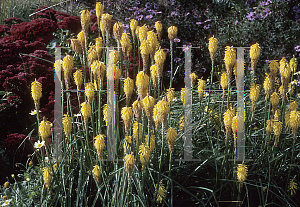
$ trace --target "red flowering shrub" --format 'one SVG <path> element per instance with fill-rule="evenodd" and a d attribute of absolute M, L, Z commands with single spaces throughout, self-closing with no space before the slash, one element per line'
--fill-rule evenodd
<path fill-rule="evenodd" d="M 58 22 L 58 27 L 62 29 L 67 29 L 71 31 L 71 32 L 76 34 L 80 32 L 81 30 L 81 25 L 80 18 L 77 16 L 72 16 L 68 17 L 63 17 L 62 20 L 64 21 Z M 63 16 L 58 16 L 61 17 Z"/>
<path fill-rule="evenodd" d="M 19 39 L 31 41 L 29 40 L 35 40 L 40 41 L 46 44 L 48 44 L 53 37 L 52 33 L 56 31 L 58 27 L 55 21 L 46 18 L 42 18 L 40 19 L 36 19 L 30 22 L 25 22 L 18 24 L 12 25 L 10 32 L 11 32 L 11 35 L 15 37 L 15 40 L 21 40 Z"/>
<path fill-rule="evenodd" d="M 8 156 L 10 161 L 13 162 L 11 161 L 15 160 L 15 162 L 25 162 L 27 159 L 27 155 L 32 153 L 33 151 L 33 147 L 31 143 L 27 140 L 24 142 L 23 142 L 27 135 L 15 133 L 14 134 L 10 134 L 6 136 L 8 137 L 3 141 L 3 146 L 4 144 L 5 151 Z M 17 153 L 17 157 L 16 155 Z"/>
<path fill-rule="evenodd" d="M 4 23 L 7 25 L 18 24 L 22 22 L 23 22 L 20 18 L 12 17 L 9 18 L 4 20 Z"/>

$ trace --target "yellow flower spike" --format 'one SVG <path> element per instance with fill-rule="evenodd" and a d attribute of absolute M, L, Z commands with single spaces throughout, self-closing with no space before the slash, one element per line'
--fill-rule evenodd
<path fill-rule="evenodd" d="M 130 42 L 129 36 L 125 33 L 122 33 L 121 40 L 122 52 L 123 50 L 124 55 L 125 55 L 129 56 L 127 54 L 131 43 Z"/>
<path fill-rule="evenodd" d="M 50 188 L 51 180 L 51 176 L 52 178 L 51 173 L 51 168 L 49 167 L 44 167 L 43 170 L 43 179 L 45 184 L 48 189 Z"/>
<path fill-rule="evenodd" d="M 171 105 L 174 98 L 174 92 L 175 94 L 174 88 L 169 88 L 168 90 L 167 88 L 167 93 L 166 94 L 167 100 L 169 104 L 170 105 Z"/>
<path fill-rule="evenodd" d="M 94 78 L 95 79 L 102 82 L 104 77 L 105 70 L 105 66 L 104 63 L 99 61 L 100 60 L 96 60 L 92 63 L 91 68 Z"/>
<path fill-rule="evenodd" d="M 135 32 L 135 36 L 136 34 L 137 39 L 139 39 L 139 31 L 140 27 L 138 26 L 137 25 Z"/>
<path fill-rule="evenodd" d="M 105 30 L 105 31 L 109 33 L 111 25 L 111 23 L 112 15 L 108 14 L 102 14 L 101 21 L 102 19 L 103 26 Z"/>
<path fill-rule="evenodd" d="M 162 203 L 163 199 L 164 199 L 166 194 L 166 190 L 162 182 L 160 182 L 157 194 L 157 202 Z M 157 189 L 157 184 L 156 187 Z"/>
<path fill-rule="evenodd" d="M 65 114 L 63 119 L 62 120 L 62 121 L 64 132 L 67 138 L 69 138 L 71 134 L 72 126 L 72 117 L 71 117 L 67 114 Z"/>
<path fill-rule="evenodd" d="M 280 61 L 279 72 L 280 72 L 281 80 L 283 87 L 283 88 L 285 91 L 286 92 L 288 86 L 289 80 L 290 82 L 291 69 L 288 62 L 284 56 Z"/>
<path fill-rule="evenodd" d="M 119 60 L 119 55 L 118 51 L 114 50 L 115 51 L 110 52 L 109 57 L 109 63 L 111 63 L 113 61 L 114 64 L 117 64 Z"/>
<path fill-rule="evenodd" d="M 103 107 L 103 118 L 106 124 L 107 127 L 107 105 L 106 103 Z"/>
<path fill-rule="evenodd" d="M 142 165 L 143 170 L 144 168 L 149 162 L 151 154 L 151 152 L 149 146 L 148 146 L 143 143 L 139 146 L 140 161 Z"/>
<path fill-rule="evenodd" d="M 142 107 L 142 102 L 138 100 L 137 100 L 132 104 L 132 108 L 135 116 L 138 122 L 140 119 L 142 114 L 142 110 L 143 106 Z"/>
<path fill-rule="evenodd" d="M 141 27 L 139 27 L 139 32 L 138 30 L 139 34 L 138 36 L 141 43 L 146 40 L 147 36 L 148 29 L 146 25 L 145 25 Z"/>
<path fill-rule="evenodd" d="M 158 86 L 158 80 L 157 67 L 156 65 L 152 65 L 150 68 L 150 71 L 153 84 L 154 88 L 157 88 Z"/>
<path fill-rule="evenodd" d="M 209 39 L 209 44 L 208 48 L 210 53 L 211 61 L 214 61 L 216 52 L 218 47 L 218 40 L 216 38 L 212 37 L 210 38 Z"/>
<path fill-rule="evenodd" d="M 274 92 L 273 91 L 273 95 L 272 93 L 270 100 L 272 105 L 273 110 L 276 110 L 277 107 L 279 102 L 279 97 L 278 93 Z"/>
<path fill-rule="evenodd" d="M 151 96 L 147 95 L 149 96 L 147 96 L 142 100 L 143 104 L 143 107 L 146 113 L 146 115 L 148 119 L 148 120 L 152 120 L 151 119 L 153 115 L 153 108 L 155 103 L 155 99 Z"/>
<path fill-rule="evenodd" d="M 279 121 L 280 115 L 280 110 L 278 109 L 276 109 L 274 115 L 274 119 L 275 121 Z"/>
<path fill-rule="evenodd" d="M 81 43 L 79 40 L 80 39 L 71 39 L 71 46 L 74 52 L 81 54 L 82 54 L 83 50 Z"/>
<path fill-rule="evenodd" d="M 90 47 L 88 51 L 88 58 L 89 64 L 92 64 L 96 59 L 97 61 L 98 56 L 97 52 L 96 47 L 97 46 L 94 45 L 90 46 Z"/>
<path fill-rule="evenodd" d="M 161 78 L 163 69 L 164 63 L 166 59 L 166 54 L 163 49 L 161 49 L 157 51 L 154 56 L 155 63 L 157 67 L 157 71 L 158 79 L 159 81 L 160 79 Z"/>
<path fill-rule="evenodd" d="M 133 114 L 132 109 L 131 107 L 123 107 L 121 111 L 121 117 L 124 122 L 125 127 L 125 131 L 129 132 L 130 128 L 130 126 Z"/>
<path fill-rule="evenodd" d="M 100 20 L 100 28 L 103 39 L 105 36 L 105 30 L 104 25 L 102 20 Z"/>
<path fill-rule="evenodd" d="M 96 16 L 98 21 L 98 25 L 100 21 L 103 13 L 103 6 L 101 2 L 96 2 Z"/>
<path fill-rule="evenodd" d="M 83 82 L 83 75 L 82 70 L 78 69 L 77 69 L 75 73 L 73 74 L 75 85 L 76 83 L 77 89 L 78 90 L 82 89 L 81 88 L 81 86 Z"/>
<path fill-rule="evenodd" d="M 257 43 L 253 45 L 251 45 L 249 53 L 250 54 L 251 64 L 251 68 L 254 72 L 256 68 L 257 61 L 260 55 L 260 47 L 258 43 Z"/>
<path fill-rule="evenodd" d="M 121 72 L 118 66 L 114 64 L 113 67 L 108 67 L 107 70 L 107 77 L 108 79 L 112 79 L 112 77 L 110 75 L 112 74 L 111 70 L 114 70 L 114 78 L 116 87 L 118 87 L 118 82 L 121 75 Z"/>
<path fill-rule="evenodd" d="M 155 26 L 159 39 L 161 38 L 162 30 L 162 26 L 161 21 L 156 21 L 155 24 Z"/>
<path fill-rule="evenodd" d="M 183 115 L 180 119 L 179 124 L 179 131 L 184 131 L 184 127 L 185 125 L 184 121 L 184 117 Z"/>
<path fill-rule="evenodd" d="M 294 101 L 292 101 L 289 105 L 289 111 L 297 110 L 298 106 L 298 102 Z"/>
<path fill-rule="evenodd" d="M 136 120 L 133 124 L 133 136 L 137 141 L 138 137 L 140 141 L 142 137 L 142 135 L 143 125 L 141 123 L 137 123 L 137 122 Z"/>
<path fill-rule="evenodd" d="M 223 71 L 223 73 L 222 73 L 220 82 L 223 92 L 223 99 L 225 95 L 225 90 L 228 89 L 228 83 L 229 81 L 227 73 Z"/>
<path fill-rule="evenodd" d="M 127 77 L 124 81 L 124 92 L 126 96 L 126 100 L 128 103 L 133 92 L 134 86 L 134 82 L 131 78 Z"/>
<path fill-rule="evenodd" d="M 224 114 L 224 118 L 223 119 L 226 131 L 226 140 L 230 135 L 232 124 L 232 122 L 234 115 L 235 112 L 234 111 L 232 108 L 231 106 L 231 108 L 227 110 Z"/>
<path fill-rule="evenodd" d="M 297 183 L 292 180 L 294 179 L 291 179 L 288 186 L 288 191 L 290 194 L 292 196 L 296 194 L 296 190 L 298 189 Z"/>
<path fill-rule="evenodd" d="M 89 102 L 85 102 L 81 103 L 81 113 L 84 119 L 84 120 L 86 127 L 88 124 L 88 120 L 91 114 L 91 104 L 90 106 Z"/>
<path fill-rule="evenodd" d="M 155 105 L 153 109 L 153 121 L 154 119 L 156 129 L 158 129 L 159 124 L 159 120 L 158 111 L 157 105 Z"/>
<path fill-rule="evenodd" d="M 272 60 L 269 64 L 271 74 L 274 76 L 276 75 L 279 69 L 279 65 L 278 60 Z"/>
<path fill-rule="evenodd" d="M 263 84 L 263 87 L 266 95 L 270 95 L 271 89 L 272 91 L 272 86 L 271 81 L 269 76 L 270 75 L 266 73 L 266 77 Z"/>
<path fill-rule="evenodd" d="M 300 112 L 295 110 L 291 111 L 290 110 L 289 126 L 291 129 L 295 140 L 297 133 L 300 123 Z"/>
<path fill-rule="evenodd" d="M 289 65 L 290 65 L 291 70 L 293 73 L 296 72 L 297 68 L 297 58 L 292 58 L 290 61 Z"/>
<path fill-rule="evenodd" d="M 232 47 L 226 46 L 225 51 L 225 55 L 224 60 L 226 68 L 227 74 L 229 80 L 231 79 L 232 69 L 236 61 L 236 50 Z"/>
<path fill-rule="evenodd" d="M 149 61 L 150 47 L 147 40 L 143 40 L 141 43 L 140 48 L 140 53 L 142 57 L 143 63 L 144 68 L 147 67 Z"/>
<path fill-rule="evenodd" d="M 4 188 L 9 188 L 10 186 L 10 184 L 7 180 L 4 184 Z"/>
<path fill-rule="evenodd" d="M 86 48 L 85 47 L 85 35 L 83 31 L 79 32 L 77 35 L 77 39 L 80 41 L 82 49 Z"/>
<path fill-rule="evenodd" d="M 103 151 L 105 147 L 105 135 L 102 135 L 101 134 L 97 135 L 94 139 L 94 146 L 97 152 L 98 159 L 101 160 L 103 156 Z"/>
<path fill-rule="evenodd" d="M 70 83 L 70 78 L 73 66 L 74 66 L 73 57 L 69 55 L 67 55 L 63 58 L 62 67 L 64 73 L 64 77 L 65 83 L 67 87 L 67 90 Z"/>
<path fill-rule="evenodd" d="M 192 73 L 190 74 L 191 82 L 193 86 L 194 87 L 196 83 L 196 81 L 198 78 L 198 76 L 194 73 Z"/>
<path fill-rule="evenodd" d="M 149 51 L 152 61 L 154 58 L 155 53 L 159 48 L 159 44 L 157 36 L 153 31 L 149 31 L 148 33 L 147 31 L 147 40 L 149 47 Z"/>
<path fill-rule="evenodd" d="M 162 100 L 160 101 L 156 104 L 157 108 L 157 113 L 159 121 L 163 124 L 161 125 L 165 125 L 167 120 L 167 116 L 170 110 L 168 101 Z"/>
<path fill-rule="evenodd" d="M 135 163 L 136 159 L 134 158 L 133 153 L 128 155 L 127 154 L 124 158 L 125 164 L 126 173 L 127 172 L 129 176 L 130 176 L 133 170 Z"/>
<path fill-rule="evenodd" d="M 135 38 L 136 34 L 134 33 L 136 33 L 136 29 L 138 24 L 137 20 L 133 19 L 131 19 L 130 23 L 130 27 L 133 38 Z"/>
<path fill-rule="evenodd" d="M 176 26 L 170 26 L 168 29 L 168 37 L 171 42 L 173 42 L 177 35 L 178 30 Z"/>
<path fill-rule="evenodd" d="M 177 132 L 174 128 L 170 127 L 167 132 L 166 138 L 168 142 L 169 146 L 169 152 L 171 155 L 174 150 L 174 147 L 175 141 L 177 137 Z"/>
<path fill-rule="evenodd" d="M 148 88 L 149 84 L 149 76 L 145 73 L 142 71 L 141 71 L 137 74 L 136 79 L 136 85 L 138 94 L 141 100 L 147 95 Z"/>
<path fill-rule="evenodd" d="M 126 52 L 126 56 L 129 57 L 132 50 L 132 44 L 130 43 L 128 47 Z"/>
<path fill-rule="evenodd" d="M 152 133 L 151 132 L 150 141 L 150 147 L 149 144 L 149 135 L 145 135 L 145 140 L 146 144 L 150 149 L 151 153 L 154 149 L 155 147 L 155 138 L 156 138 L 154 134 Z"/>
<path fill-rule="evenodd" d="M 199 99 L 200 101 L 203 97 L 206 87 L 206 81 L 201 79 L 198 79 L 198 91 Z"/>
<path fill-rule="evenodd" d="M 35 104 L 35 108 L 38 112 L 39 109 L 40 99 L 42 96 L 42 84 L 40 82 L 36 81 L 35 81 L 31 83 L 31 94 Z"/>
<path fill-rule="evenodd" d="M 100 60 L 102 55 L 103 45 L 103 39 L 100 37 L 99 37 L 95 39 L 96 52 L 98 57 L 98 60 Z"/>
<path fill-rule="evenodd" d="M 272 123 L 273 131 L 275 136 L 275 140 L 274 145 L 277 146 L 277 144 L 279 141 L 279 136 L 281 135 L 282 129 L 282 124 L 283 126 L 282 122 L 278 121 L 273 121 Z"/>
<path fill-rule="evenodd" d="M 94 90 L 95 90 L 94 84 L 90 82 L 91 83 L 86 83 L 85 90 L 85 94 L 89 103 L 92 104 L 93 99 L 95 94 Z"/>
<path fill-rule="evenodd" d="M 99 165 L 95 165 L 92 171 L 93 174 L 98 184 L 100 183 L 101 175 L 101 169 Z"/>
<path fill-rule="evenodd" d="M 239 182 L 243 183 L 246 179 L 248 171 L 247 166 L 248 165 L 242 164 L 238 164 L 237 171 L 237 178 Z"/>
<path fill-rule="evenodd" d="M 256 103 L 259 97 L 260 90 L 260 86 L 259 84 L 255 84 L 253 83 L 250 88 L 250 96 L 249 96 L 252 103 L 252 108 L 254 109 Z"/>
<path fill-rule="evenodd" d="M 118 22 L 116 22 L 113 27 L 113 32 L 114 36 L 117 41 L 121 41 L 121 39 L 123 31 L 123 27 L 122 23 Z"/>
<path fill-rule="evenodd" d="M 181 100 L 183 104 L 184 106 L 185 104 L 185 88 L 181 88 Z"/>
<path fill-rule="evenodd" d="M 39 126 L 39 133 L 43 141 L 47 141 L 46 138 L 47 138 L 51 135 L 51 131 L 52 123 L 48 121 L 47 122 L 45 117 L 43 117 L 43 122 L 42 120 Z"/>
<path fill-rule="evenodd" d="M 272 120 L 267 120 L 266 125 L 267 123 L 266 131 L 268 136 L 267 137 L 267 142 L 268 140 L 268 139 L 270 136 L 273 130 L 273 124 Z"/>
<path fill-rule="evenodd" d="M 86 35 L 88 32 L 90 20 L 90 12 L 88 10 L 84 10 L 82 11 L 81 12 L 81 23 L 82 29 Z"/>

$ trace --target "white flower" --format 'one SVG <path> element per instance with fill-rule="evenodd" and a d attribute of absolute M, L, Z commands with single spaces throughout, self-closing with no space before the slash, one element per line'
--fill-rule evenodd
<path fill-rule="evenodd" d="M 37 114 L 37 110 L 34 110 L 29 113 L 31 115 L 36 115 Z M 41 112 L 40 110 L 39 113 Z"/>
<path fill-rule="evenodd" d="M 39 142 L 41 141 L 38 141 L 34 143 L 34 147 L 37 149 L 39 149 L 45 145 L 45 141 Z"/>
<path fill-rule="evenodd" d="M 26 181 L 29 182 L 30 180 L 30 178 L 26 178 Z"/>
<path fill-rule="evenodd" d="M 3 206 L 8 206 L 10 203 L 12 199 L 8 199 L 10 200 L 6 200 L 2 205 Z"/>
<path fill-rule="evenodd" d="M 47 157 L 45 157 L 45 162 L 48 162 L 49 160 L 49 158 Z"/>

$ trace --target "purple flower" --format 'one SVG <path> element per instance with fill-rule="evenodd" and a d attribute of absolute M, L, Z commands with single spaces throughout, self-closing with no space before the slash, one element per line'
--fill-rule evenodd
<path fill-rule="evenodd" d="M 139 9 L 138 11 L 135 11 L 134 14 L 135 15 L 141 14 L 140 13 Z"/>
<path fill-rule="evenodd" d="M 260 6 L 263 6 L 261 7 L 268 5 L 267 2 L 262 2 L 261 1 Z"/>
<path fill-rule="evenodd" d="M 136 7 L 133 7 L 130 9 L 134 10 L 138 10 L 140 8 Z"/>
<path fill-rule="evenodd" d="M 293 10 L 295 13 L 298 9 L 298 7 L 296 6 L 295 7 L 294 5 Z"/>
<path fill-rule="evenodd" d="M 130 18 L 125 18 L 125 21 L 132 19 Z"/>
<path fill-rule="evenodd" d="M 149 19 L 153 18 L 153 16 L 152 15 L 148 15 L 144 18 Z"/>
<path fill-rule="evenodd" d="M 260 14 L 261 18 L 265 18 L 273 12 L 268 8 L 266 8 L 262 11 L 264 12 Z"/>
<path fill-rule="evenodd" d="M 139 15 L 137 18 L 137 20 L 142 20 L 143 19 L 143 15 Z"/>
<path fill-rule="evenodd" d="M 294 49 L 296 52 L 300 52 L 300 45 L 297 45 Z"/>
<path fill-rule="evenodd" d="M 236 20 L 235 23 L 236 26 L 238 24 L 238 20 Z"/>
<path fill-rule="evenodd" d="M 183 15 L 186 16 L 187 16 L 191 13 L 189 12 L 187 12 Z"/>
<path fill-rule="evenodd" d="M 178 57 L 174 59 L 174 62 L 177 63 L 182 59 L 180 58 L 178 58 Z"/>
<path fill-rule="evenodd" d="M 136 5 L 137 3 L 139 6 L 140 2 L 141 1 L 136 1 Z"/>
<path fill-rule="evenodd" d="M 266 63 L 270 63 L 271 61 L 266 59 L 265 61 Z"/>
<path fill-rule="evenodd" d="M 204 23 L 212 21 L 210 20 L 212 19 L 208 19 L 204 21 Z"/>
<path fill-rule="evenodd" d="M 297 14 L 295 17 L 296 22 L 297 21 L 300 20 L 300 14 Z"/>
<path fill-rule="evenodd" d="M 128 24 L 124 24 L 123 27 L 123 31 L 125 34 L 128 29 L 129 29 L 129 25 Z"/>
<path fill-rule="evenodd" d="M 206 25 L 202 28 L 206 29 L 209 29 L 210 28 L 210 24 Z"/>
<path fill-rule="evenodd" d="M 145 5 L 145 7 L 149 9 L 150 7 L 151 9 L 151 5 L 150 2 L 147 2 Z"/>
<path fill-rule="evenodd" d="M 169 49 L 165 48 L 164 47 L 164 51 L 167 53 L 169 53 Z"/>
<path fill-rule="evenodd" d="M 177 16 L 178 14 L 178 12 L 173 11 L 172 13 L 171 11 L 171 16 L 175 16 L 173 15 Z"/>
<path fill-rule="evenodd" d="M 154 9 L 158 9 L 158 6 L 155 2 L 154 5 Z"/>
<path fill-rule="evenodd" d="M 205 73 L 207 69 L 205 68 L 201 68 L 200 72 L 201 72 Z"/>
<path fill-rule="evenodd" d="M 248 20 L 253 21 L 256 17 L 254 13 L 255 12 L 251 12 L 246 16 Z"/>
<path fill-rule="evenodd" d="M 198 14 L 194 13 L 194 18 L 197 18 L 198 16 Z"/>
<path fill-rule="evenodd" d="M 155 14 L 157 12 L 153 10 L 149 10 L 147 11 L 151 14 Z"/>
<path fill-rule="evenodd" d="M 174 41 L 175 42 L 180 42 L 180 39 L 179 38 L 175 38 Z"/>
<path fill-rule="evenodd" d="M 203 23 L 201 22 L 196 22 L 196 25 L 201 25 Z"/>
<path fill-rule="evenodd" d="M 94 14 L 96 11 L 96 9 L 94 9 L 89 12 L 92 14 Z"/>

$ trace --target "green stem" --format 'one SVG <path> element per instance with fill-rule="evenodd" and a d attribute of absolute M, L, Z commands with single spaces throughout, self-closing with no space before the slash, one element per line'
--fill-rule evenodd
<path fill-rule="evenodd" d="M 171 67 L 170 82 L 170 88 L 172 88 L 173 73 L 173 43 L 174 42 L 170 41 L 170 48 L 171 60 L 170 65 L 171 63 Z"/>

